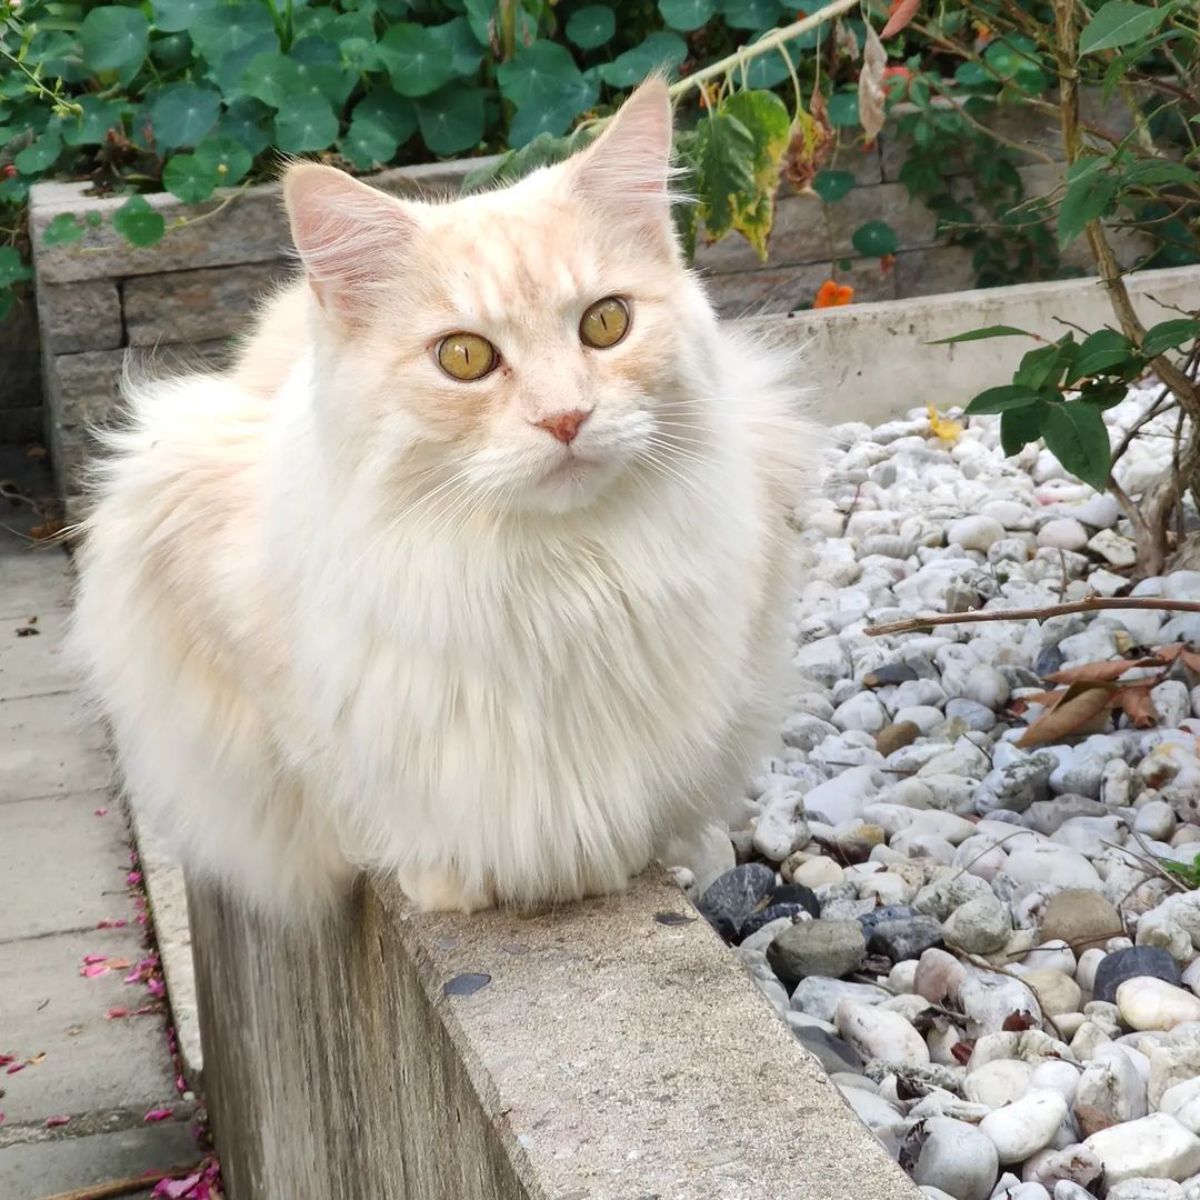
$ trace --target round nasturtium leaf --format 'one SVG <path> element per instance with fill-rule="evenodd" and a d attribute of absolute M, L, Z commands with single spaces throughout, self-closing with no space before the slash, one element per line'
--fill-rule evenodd
<path fill-rule="evenodd" d="M 338 119 L 328 101 L 318 95 L 308 93 L 278 113 L 275 121 L 276 145 L 284 153 L 293 154 L 324 149 L 334 141 L 338 133 Z"/>
<path fill-rule="evenodd" d="M 271 115 L 270 109 L 261 102 L 249 96 L 242 96 L 229 105 L 218 121 L 215 135 L 224 138 L 229 138 L 243 147 L 252 155 L 260 154 L 271 142 L 267 128 Z"/>
<path fill-rule="evenodd" d="M 172 84 L 150 95 L 147 106 L 155 139 L 155 144 L 160 153 L 184 146 L 193 146 L 213 128 L 220 114 L 221 97 L 214 89 L 190 84 Z"/>
<path fill-rule="evenodd" d="M 57 123 L 50 125 L 38 138 L 16 155 L 13 161 L 18 171 L 27 176 L 39 175 L 46 171 L 57 161 L 62 149 L 62 141 L 59 127 Z"/>
<path fill-rule="evenodd" d="M 777 23 L 780 15 L 780 6 L 776 0 L 723 0 L 722 13 L 727 24 L 734 28 L 758 31 L 769 29 Z"/>
<path fill-rule="evenodd" d="M 859 123 L 859 112 L 857 91 L 840 91 L 829 97 L 827 107 L 830 122 L 836 127 L 857 127 Z"/>
<path fill-rule="evenodd" d="M 141 63 L 145 57 L 149 43 L 149 23 L 139 8 L 118 6 L 104 6 L 90 10 L 80 25 L 78 35 L 85 65 L 93 71 L 119 70 Z"/>
<path fill-rule="evenodd" d="M 872 257 L 880 257 L 895 253 L 898 247 L 898 238 L 894 229 L 886 222 L 874 220 L 860 225 L 852 234 L 852 244 L 861 255 Z"/>
<path fill-rule="evenodd" d="M 431 94 L 455 77 L 454 51 L 425 27 L 403 22 L 391 26 L 377 45 L 377 54 L 389 73 L 394 89 L 401 95 L 417 97 Z"/>
<path fill-rule="evenodd" d="M 412 101 L 398 95 L 384 87 L 380 87 L 359 101 L 354 109 L 349 130 L 341 142 L 342 151 L 359 169 L 366 169 L 375 163 L 386 163 L 393 157 L 399 145 L 408 140 L 416 130 L 416 113 Z"/>
<path fill-rule="evenodd" d="M 176 33 L 186 31 L 197 22 L 206 11 L 212 7 L 210 0 L 152 0 L 152 9 L 154 16 L 154 24 L 157 30 L 167 33 Z"/>
<path fill-rule="evenodd" d="M 215 169 L 191 154 L 178 154 L 169 159 L 163 168 L 162 179 L 164 187 L 184 203 L 196 204 L 208 199 L 218 185 L 219 178 Z"/>
<path fill-rule="evenodd" d="M 625 88 L 635 86 L 654 70 L 661 69 L 672 70 L 680 65 L 688 55 L 687 45 L 678 35 L 667 32 L 656 32 L 651 34 L 639 45 L 618 56 L 613 62 L 602 64 L 600 72 L 604 81 L 614 87 Z"/>
<path fill-rule="evenodd" d="M 32 271 L 23 261 L 19 252 L 14 246 L 0 246 L 0 288 L 7 288 L 24 281 L 32 277 Z"/>
<path fill-rule="evenodd" d="M 605 44 L 613 37 L 616 27 L 616 20 L 612 9 L 608 5 L 596 4 L 576 10 L 568 20 L 565 31 L 568 39 L 575 45 L 584 50 L 594 49 Z M 692 0 L 692 2 L 707 3 L 710 0 Z"/>
<path fill-rule="evenodd" d="M 41 240 L 44 246 L 50 246 L 71 244 L 80 240 L 85 235 L 85 228 L 73 213 L 60 213 L 51 220 L 43 234 Z"/>
<path fill-rule="evenodd" d="M 425 145 L 437 155 L 450 156 L 472 148 L 482 139 L 484 130 L 484 109 L 483 92 L 479 89 L 450 86 L 417 101 L 416 105 L 418 125 Z"/>
<path fill-rule="evenodd" d="M 249 171 L 253 162 L 253 157 L 249 149 L 230 136 L 215 135 L 206 138 L 197 145 L 195 155 L 197 162 L 212 170 L 217 177 L 217 186 L 230 186 L 239 182 Z"/>
<path fill-rule="evenodd" d="M 161 213 L 153 209 L 143 195 L 133 195 L 113 214 L 112 221 L 114 228 L 132 244 L 139 247 L 148 247 L 160 241 L 165 232 L 165 221 Z"/>
<path fill-rule="evenodd" d="M 813 190 L 827 203 L 835 203 L 843 198 L 855 185 L 855 178 L 850 172 L 838 170 L 822 170 L 817 173 L 812 184 Z"/>
<path fill-rule="evenodd" d="M 683 31 L 692 31 L 705 24 L 714 14 L 716 7 L 714 0 L 658 0 L 658 7 L 665 23 L 672 29 Z"/>

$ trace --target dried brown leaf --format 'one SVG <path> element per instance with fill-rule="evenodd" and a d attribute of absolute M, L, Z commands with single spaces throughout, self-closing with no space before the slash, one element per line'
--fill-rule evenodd
<path fill-rule="evenodd" d="M 872 26 L 867 22 L 863 62 L 858 84 L 859 120 L 868 143 L 875 139 L 884 125 L 886 95 L 883 81 L 887 58 L 882 42 Z"/>
<path fill-rule="evenodd" d="M 824 166 L 832 155 L 835 143 L 833 127 L 828 115 L 825 99 L 818 85 L 814 85 L 808 112 L 798 111 L 793 122 L 791 136 L 781 164 L 781 174 L 797 192 L 808 192 L 816 175 Z"/>
<path fill-rule="evenodd" d="M 837 50 L 853 61 L 858 59 L 860 55 L 860 49 L 854 32 L 839 18 L 834 24 L 834 40 Z"/>
<path fill-rule="evenodd" d="M 1158 722 L 1158 716 L 1147 688 L 1121 688 L 1116 698 L 1119 704 L 1135 728 L 1144 729 L 1154 727 Z"/>
<path fill-rule="evenodd" d="M 1071 684 L 1078 682 L 1107 682 L 1116 680 L 1132 669 L 1160 667 L 1166 665 L 1166 660 L 1158 654 L 1138 659 L 1120 659 L 1089 663 L 1080 666 L 1058 671 L 1045 676 L 1046 682 Z"/>
<path fill-rule="evenodd" d="M 1184 648 L 1180 657 L 1187 669 L 1195 673 L 1200 674 L 1200 654 L 1189 648 Z"/>
<path fill-rule="evenodd" d="M 1032 724 L 1015 744 L 1020 748 L 1057 743 L 1069 737 L 1106 728 L 1109 719 L 1107 711 L 1114 689 L 1111 684 L 1083 682 L 1073 684 L 1054 707 Z"/>
<path fill-rule="evenodd" d="M 905 28 L 914 18 L 920 6 L 920 0 L 892 0 L 887 21 L 880 36 L 885 39 L 895 36 Z"/>

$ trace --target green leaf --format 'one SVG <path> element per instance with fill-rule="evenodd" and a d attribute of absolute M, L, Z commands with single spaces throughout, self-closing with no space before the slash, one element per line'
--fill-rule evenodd
<path fill-rule="evenodd" d="M 211 0 L 152 0 L 152 8 L 154 15 L 154 24 L 157 30 L 170 33 L 187 31 L 212 7 Z"/>
<path fill-rule="evenodd" d="M 213 89 L 187 84 L 172 84 L 151 95 L 147 105 L 158 151 L 164 153 L 182 146 L 193 146 L 205 136 L 217 122 L 221 106 L 220 95 Z"/>
<path fill-rule="evenodd" d="M 1005 325 L 996 325 L 968 331 L 945 338 L 926 342 L 925 345 L 939 345 L 982 340 L 1000 337 L 1017 336 L 1033 337 L 1034 335 L 1016 327 Z"/>
<path fill-rule="evenodd" d="M 1041 398 L 1037 391 L 1027 386 L 1013 384 L 999 386 L 987 389 L 974 397 L 965 410 L 967 416 L 998 414 L 1011 409 L 1021 408 L 1038 402 Z"/>
<path fill-rule="evenodd" d="M 276 146 L 285 154 L 295 154 L 325 149 L 336 139 L 339 128 L 339 120 L 328 101 L 320 95 L 309 93 L 298 98 L 277 114 L 275 122 Z"/>
<path fill-rule="evenodd" d="M 240 83 L 247 66 L 257 55 L 279 50 L 279 41 L 270 13 L 265 5 L 259 3 L 208 1 L 201 15 L 189 29 L 198 53 L 210 64 L 210 76 L 219 86 L 227 103 L 242 96 Z"/>
<path fill-rule="evenodd" d="M 1014 79 L 1020 76 L 1038 73 L 1038 47 L 1029 37 L 1017 34 L 1008 34 L 990 42 L 984 52 L 984 60 L 995 73 L 1007 79 Z"/>
<path fill-rule="evenodd" d="M 1067 377 L 1068 384 L 1102 372 L 1131 360 L 1134 353 L 1132 345 L 1128 338 L 1114 330 L 1102 329 L 1087 336 L 1080 346 L 1079 351 Z"/>
<path fill-rule="evenodd" d="M 713 15 L 716 10 L 716 3 L 712 0 L 658 0 L 659 10 L 667 26 L 678 31 L 692 31 L 705 24 Z"/>
<path fill-rule="evenodd" d="M 1111 470 L 1111 449 L 1108 433 L 1100 409 L 1082 402 L 1049 404 L 1043 423 L 1043 436 L 1047 447 L 1067 471 L 1099 490 L 1105 490 Z"/>
<path fill-rule="evenodd" d="M 112 221 L 114 228 L 134 246 L 145 247 L 153 245 L 163 238 L 165 231 L 165 222 L 161 213 L 153 209 L 143 195 L 133 195 L 113 214 Z"/>
<path fill-rule="evenodd" d="M 215 136 L 232 139 L 252 155 L 258 155 L 271 143 L 267 126 L 272 114 L 269 108 L 253 97 L 241 96 L 228 107 L 219 120 Z"/>
<path fill-rule="evenodd" d="M 105 6 L 92 9 L 83 20 L 79 28 L 78 35 L 85 65 L 94 72 L 116 70 L 138 65 L 144 60 L 149 46 L 149 23 L 139 8 L 131 7 Z"/>
<path fill-rule="evenodd" d="M 91 94 L 74 98 L 83 110 L 82 115 L 62 118 L 62 139 L 65 144 L 71 146 L 85 146 L 103 144 L 110 129 L 121 129 L 123 122 L 123 115 L 127 106 L 120 100 L 104 100 Z"/>
<path fill-rule="evenodd" d="M 375 163 L 386 163 L 394 156 L 399 145 L 408 140 L 416 130 L 416 112 L 412 101 L 381 86 L 358 102 L 354 109 L 350 128 L 341 143 L 343 151 L 356 167 L 367 169 Z"/>
<path fill-rule="evenodd" d="M 22 260 L 21 256 L 15 247 L 5 245 L 0 247 L 0 288 L 8 288 L 32 278 L 32 271 Z"/>
<path fill-rule="evenodd" d="M 86 231 L 84 227 L 73 213 L 60 213 L 51 220 L 42 236 L 41 242 L 45 246 L 51 246 L 71 244 L 82 239 Z"/>
<path fill-rule="evenodd" d="M 1083 232 L 1088 223 L 1105 215 L 1111 208 L 1118 190 L 1118 180 L 1111 175 L 1093 171 L 1081 176 L 1069 185 L 1060 206 L 1058 221 L 1058 238 L 1060 248 L 1064 248 Z"/>
<path fill-rule="evenodd" d="M 14 157 L 13 163 L 22 174 L 29 176 L 39 175 L 46 171 L 57 161 L 62 149 L 62 142 L 58 123 L 49 126 L 43 134 Z"/>
<path fill-rule="evenodd" d="M 434 153 L 441 156 L 450 156 L 474 148 L 483 138 L 485 116 L 482 90 L 452 85 L 416 102 L 418 126 L 425 144 Z"/>
<path fill-rule="evenodd" d="M 767 242 L 774 220 L 774 202 L 780 176 L 780 166 L 791 137 L 791 118 L 787 107 L 777 95 L 766 90 L 738 91 L 722 105 L 721 111 L 739 121 L 748 131 L 754 140 L 753 189 L 749 195 L 732 196 L 733 227 L 744 235 L 765 262 L 767 255 Z"/>
<path fill-rule="evenodd" d="M 1147 357 L 1154 357 L 1200 337 L 1200 320 L 1188 318 L 1180 318 L 1166 321 L 1155 325 L 1148 330 L 1141 345 L 1141 353 Z"/>
<path fill-rule="evenodd" d="M 302 90 L 298 66 L 290 58 L 275 51 L 269 51 L 253 57 L 243 73 L 241 83 L 246 95 L 253 97 L 277 109 L 284 109 Z"/>
<path fill-rule="evenodd" d="M 795 42 L 779 45 L 774 51 L 760 54 L 746 64 L 746 86 L 756 89 L 775 87 L 789 79 L 791 73 L 788 68 L 788 62 L 793 62 L 792 51 L 795 47 Z M 766 35 L 765 32 L 752 38 L 749 44 L 752 45 Z M 740 67 L 737 72 L 737 79 L 741 81 L 741 72 Z"/>
<path fill-rule="evenodd" d="M 197 145 L 194 156 L 198 163 L 212 171 L 217 178 L 219 186 L 231 186 L 239 182 L 250 171 L 253 161 L 251 151 L 232 137 L 217 134 L 206 138 Z"/>
<path fill-rule="evenodd" d="M 217 172 L 209 165 L 200 161 L 193 154 L 179 154 L 171 157 L 164 166 L 162 180 L 164 187 L 184 203 L 197 204 L 209 198 L 220 182 Z"/>
<path fill-rule="evenodd" d="M 817 173 L 812 184 L 813 189 L 825 203 L 835 203 L 845 197 L 855 185 L 855 178 L 851 172 L 837 170 L 822 170 Z"/>
<path fill-rule="evenodd" d="M 456 76 L 453 51 L 427 28 L 411 23 L 399 23 L 390 27 L 378 45 L 378 55 L 388 72 L 395 90 L 402 95 L 412 97 L 426 96 L 436 91 Z"/>
<path fill-rule="evenodd" d="M 780 9 L 777 0 L 722 0 L 721 9 L 726 23 L 733 28 L 760 31 L 768 29 L 776 24 L 780 15 Z"/>
<path fill-rule="evenodd" d="M 1037 391 L 1047 387 L 1056 387 L 1065 369 L 1079 349 L 1072 339 L 1031 350 L 1025 354 L 1013 376 L 1013 384 Z"/>
<path fill-rule="evenodd" d="M 709 242 L 716 241 L 734 227 L 736 199 L 754 192 L 757 149 L 755 138 L 740 121 L 721 110 L 698 122 L 696 133 L 697 192 Z"/>
<path fill-rule="evenodd" d="M 356 73 L 342 68 L 339 48 L 321 38 L 310 37 L 293 43 L 289 55 L 296 64 L 300 89 L 305 92 L 313 92 L 326 98 L 336 109 L 340 109 L 358 81 Z"/>
<path fill-rule="evenodd" d="M 1106 0 L 1080 34 L 1078 49 L 1080 56 L 1131 44 L 1154 32 L 1169 14 L 1169 7 L 1153 8 L 1126 0 Z"/>
<path fill-rule="evenodd" d="M 1120 174 L 1122 187 L 1137 185 L 1148 187 L 1171 183 L 1194 185 L 1200 182 L 1197 172 L 1182 163 L 1157 159 L 1143 159 L 1131 165 Z"/>
<path fill-rule="evenodd" d="M 1123 402 L 1127 394 L 1127 383 L 1121 379 L 1088 380 L 1081 388 L 1081 399 L 1103 412 Z"/>
<path fill-rule="evenodd" d="M 828 98 L 827 109 L 831 124 L 839 128 L 859 127 L 859 111 L 857 91 L 839 91 Z"/>
<path fill-rule="evenodd" d="M 1038 440 L 1042 435 L 1042 428 L 1045 416 L 1050 406 L 1043 400 L 1039 399 L 1031 404 L 1003 410 L 1000 420 L 1000 434 L 1002 448 L 1005 454 L 1010 456 L 1019 452 L 1026 444 Z"/>
<path fill-rule="evenodd" d="M 469 23 L 465 17 L 457 17 L 443 24 L 430 27 L 430 33 L 440 42 L 451 50 L 453 69 L 458 76 L 471 76 L 478 70 L 483 58 L 484 51 L 475 38 Z"/>
<path fill-rule="evenodd" d="M 505 99 L 519 107 L 532 101 L 559 99 L 563 90 L 579 97 L 586 96 L 590 90 L 571 54 L 565 47 L 548 41 L 539 41 L 518 51 L 512 60 L 499 66 L 497 76 L 501 93 Z"/>
<path fill-rule="evenodd" d="M 629 88 L 639 83 L 652 72 L 660 69 L 671 72 L 688 57 L 687 44 L 675 34 L 664 32 L 656 32 L 651 34 L 639 45 L 618 56 L 613 62 L 603 64 L 599 70 L 605 82 L 616 88 Z"/>
<path fill-rule="evenodd" d="M 608 5 L 589 5 L 574 12 L 568 20 L 565 31 L 568 39 L 575 45 L 584 50 L 591 50 L 605 44 L 613 37 L 616 27 L 615 15 Z M 710 0 L 691 0 L 695 3 L 708 3 Z"/>
<path fill-rule="evenodd" d="M 860 225 L 853 233 L 851 239 L 854 247 L 862 255 L 870 257 L 880 257 L 895 253 L 898 247 L 898 236 L 892 226 L 883 221 L 873 220 Z"/>

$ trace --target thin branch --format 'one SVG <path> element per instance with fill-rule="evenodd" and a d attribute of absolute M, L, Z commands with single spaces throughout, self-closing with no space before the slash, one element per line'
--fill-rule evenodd
<path fill-rule="evenodd" d="M 861 0 L 834 0 L 817 12 L 801 20 L 775 30 L 753 43 L 698 71 L 679 80 L 670 86 L 669 93 L 673 99 L 683 96 L 709 79 L 727 74 L 741 64 L 770 51 L 848 11 L 859 6 Z"/>
<path fill-rule="evenodd" d="M 1144 609 L 1173 612 L 1200 612 L 1200 601 L 1171 600 L 1158 597 L 1096 597 L 1037 608 L 978 611 L 952 614 L 926 614 L 882 625 L 864 628 L 863 633 L 874 637 L 904 633 L 949 624 L 1029 620 L 1044 621 L 1055 616 L 1111 609 Z"/>
<path fill-rule="evenodd" d="M 113 1198 L 127 1196 L 142 1191 L 166 1179 L 184 1178 L 201 1169 L 202 1162 L 190 1167 L 175 1167 L 164 1170 L 153 1170 L 136 1177 L 130 1177 L 101 1184 L 95 1184 L 41 1198 L 41 1200 L 109 1200 Z"/>

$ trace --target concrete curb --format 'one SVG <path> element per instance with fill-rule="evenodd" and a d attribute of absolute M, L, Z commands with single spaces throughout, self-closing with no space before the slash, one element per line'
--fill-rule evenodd
<path fill-rule="evenodd" d="M 844 1103 L 818 1063 L 801 1048 L 725 947 L 672 884 L 651 873 L 624 894 L 530 916 L 493 912 L 468 917 L 412 914 L 396 891 L 367 884 L 317 932 L 297 933 L 248 916 L 213 889 L 192 886 L 191 896 L 209 1108 L 231 1200 L 300 1196 L 308 1200 L 776 1200 L 919 1200 L 919 1193 Z"/>

